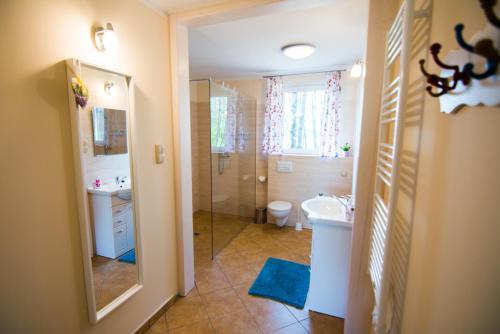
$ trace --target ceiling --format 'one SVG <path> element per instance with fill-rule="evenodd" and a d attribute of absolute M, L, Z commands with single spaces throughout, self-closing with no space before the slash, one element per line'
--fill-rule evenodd
<path fill-rule="evenodd" d="M 309 9 L 285 12 L 264 16 L 252 17 L 239 20 L 191 28 L 189 32 L 190 71 L 192 79 L 206 78 L 210 77 L 220 79 L 241 78 L 269 74 L 308 72 L 336 68 L 344 68 L 351 65 L 364 54 L 368 16 L 368 0 L 337 0 L 333 4 Z M 303 60 L 294 60 L 286 58 L 281 51 L 281 46 L 300 42 L 314 44 L 317 48 L 313 55 Z M 184 0 L 183 3 L 196 1 Z"/>
<path fill-rule="evenodd" d="M 226 0 L 143 0 L 143 2 L 165 13 L 187 9 L 194 7 L 210 5 L 223 2 Z"/>

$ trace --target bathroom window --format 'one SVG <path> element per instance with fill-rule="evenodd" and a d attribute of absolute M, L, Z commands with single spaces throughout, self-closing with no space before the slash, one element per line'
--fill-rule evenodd
<path fill-rule="evenodd" d="M 226 139 L 228 108 L 228 98 L 224 96 L 213 96 L 210 98 L 211 130 L 211 143 L 213 152 L 223 152 L 226 147 Z"/>
<path fill-rule="evenodd" d="M 94 107 L 92 117 L 93 115 L 93 126 L 94 140 L 96 145 L 101 145 L 101 146 L 105 145 L 104 139 L 105 129 L 105 115 L 104 108 L 96 107 Z"/>
<path fill-rule="evenodd" d="M 325 90 L 320 87 L 291 87 L 286 89 L 284 93 L 283 108 L 284 112 L 283 117 L 284 124 L 283 145 L 283 154 L 289 154 L 314 155 L 320 155 L 320 138 L 321 118 L 324 108 L 324 102 Z"/>

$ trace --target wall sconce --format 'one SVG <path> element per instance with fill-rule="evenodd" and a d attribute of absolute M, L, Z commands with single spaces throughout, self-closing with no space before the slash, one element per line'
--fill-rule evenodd
<path fill-rule="evenodd" d="M 115 91 L 115 87 L 114 82 L 110 81 L 106 81 L 104 85 L 104 90 L 107 95 L 114 95 Z"/>
<path fill-rule="evenodd" d="M 362 72 L 362 64 L 361 60 L 357 60 L 356 62 L 351 69 L 350 73 L 351 77 L 357 78 L 361 76 Z"/>
<path fill-rule="evenodd" d="M 95 42 L 96 46 L 99 51 L 116 51 L 118 48 L 118 39 L 116 34 L 111 23 L 107 23 L 105 28 L 103 27 L 97 27 L 95 34 Z"/>

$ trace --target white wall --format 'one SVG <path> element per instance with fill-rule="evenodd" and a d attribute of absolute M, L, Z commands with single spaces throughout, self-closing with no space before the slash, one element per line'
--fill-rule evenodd
<path fill-rule="evenodd" d="M 422 133 L 420 160 L 409 274 L 403 328 L 403 333 L 471 333 L 482 334 L 498 332 L 500 327 L 498 312 L 500 305 L 500 266 L 498 258 L 500 251 L 500 107 L 466 107 L 453 116 L 440 113 L 438 100 L 426 94 Z M 470 38 L 475 32 L 484 28 L 486 21 L 478 1 L 461 0 L 450 3 L 444 0 L 435 0 L 433 8 L 431 41 L 443 43 L 443 55 L 449 50 L 458 48 L 452 28 L 458 22 L 465 23 L 465 38 Z M 413 71 L 418 71 L 418 59 L 414 59 L 412 67 Z M 436 72 L 438 66 L 432 65 L 429 71 Z"/>
<path fill-rule="evenodd" d="M 63 0 L 43 1 L 13 0 L 0 2 L 0 13 L 2 49 L 0 53 L 0 98 L 2 105 L 0 116 L 0 183 L 2 187 L 0 194 L 0 252 L 4 254 L 0 279 L 0 333 L 130 333 L 177 292 L 177 279 L 172 150 L 172 125 L 170 99 L 168 36 L 168 20 L 135 0 Z M 137 122 L 137 149 L 135 156 L 138 162 L 137 190 L 140 198 L 139 206 L 144 265 L 144 289 L 95 326 L 88 322 L 74 179 L 69 111 L 64 59 L 74 57 L 133 76 L 136 84 L 135 95 Z M 97 51 L 92 42 L 91 28 L 95 24 L 113 23 L 121 46 L 118 52 L 104 54 Z M 165 143 L 166 161 L 163 165 L 154 165 L 154 143 Z"/>

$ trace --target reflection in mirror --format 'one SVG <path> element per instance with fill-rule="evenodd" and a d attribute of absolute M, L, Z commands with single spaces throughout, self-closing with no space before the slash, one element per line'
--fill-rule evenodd
<path fill-rule="evenodd" d="M 130 169 L 130 159 L 127 148 L 127 126 L 126 122 L 128 106 L 127 83 L 124 77 L 90 68 L 82 67 L 82 79 L 88 84 L 89 98 L 86 108 L 79 112 L 83 144 L 89 148 L 87 152 L 83 152 L 85 186 L 88 193 L 90 223 L 93 243 L 92 266 L 97 311 L 101 309 L 138 282 L 137 268 L 135 258 L 133 206 L 131 194 Z M 114 95 L 102 94 L 106 80 L 114 82 Z M 94 152 L 88 144 L 94 141 Z"/>
<path fill-rule="evenodd" d="M 79 189 L 81 189 L 80 218 L 83 222 L 83 246 L 85 254 L 87 290 L 90 312 L 93 322 L 97 321 L 134 293 L 140 286 L 140 276 L 137 256 L 136 217 L 134 204 L 130 139 L 130 124 L 129 86 L 131 78 L 126 76 L 104 70 L 88 65 L 81 64 L 80 75 L 88 90 L 88 100 L 85 107 L 72 108 L 72 124 L 78 140 L 76 147 L 79 155 L 75 157 L 80 166 Z M 69 83 L 75 70 L 69 67 L 68 74 Z M 112 95 L 105 87 L 111 82 L 113 85 Z"/>
<path fill-rule="evenodd" d="M 126 110 L 118 110 L 99 107 L 93 107 L 92 112 L 93 137 L 94 143 L 94 155 L 99 156 L 105 155 L 122 154 L 127 153 L 127 141 L 126 118 Z"/>

